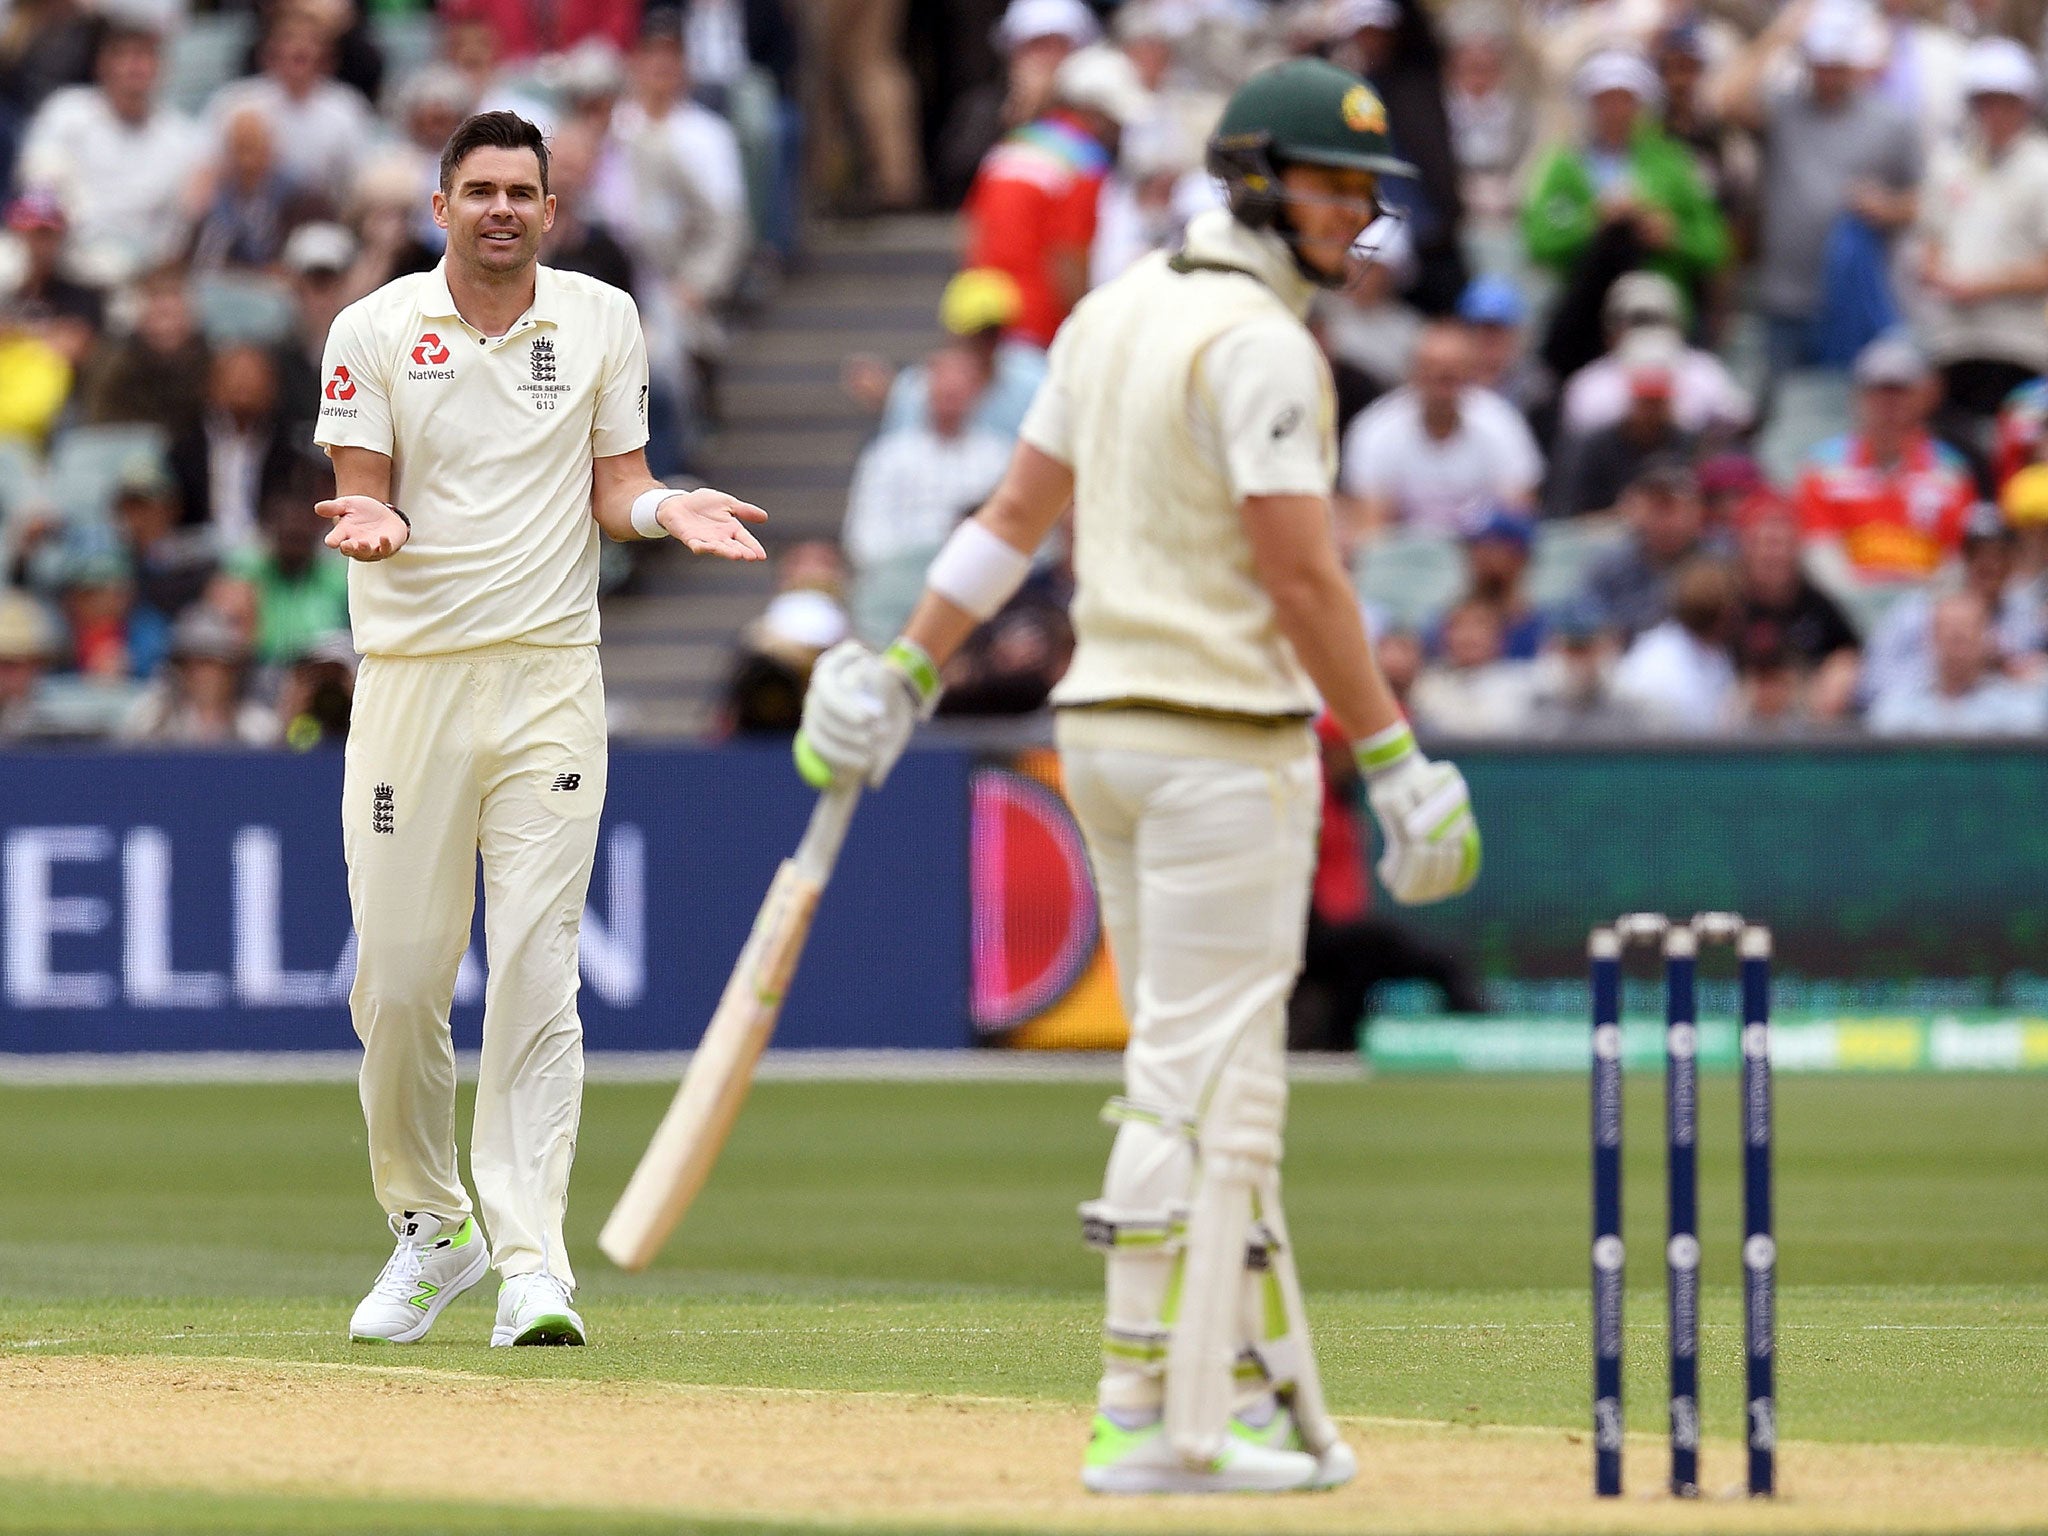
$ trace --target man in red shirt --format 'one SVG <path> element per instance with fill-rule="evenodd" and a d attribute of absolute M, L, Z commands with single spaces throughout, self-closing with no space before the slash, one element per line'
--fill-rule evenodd
<path fill-rule="evenodd" d="M 1808 538 L 1837 540 L 1851 575 L 1866 582 L 1919 581 L 1929 576 L 1958 549 L 1967 512 L 1975 497 L 1973 479 L 1964 456 L 1926 430 L 1935 397 L 1930 366 L 1908 341 L 1882 336 L 1865 347 L 1855 362 L 1857 429 L 1813 448 L 1803 467 L 1797 497 L 1802 529 Z"/>
<path fill-rule="evenodd" d="M 1097 204 L 1102 183 L 1113 165 L 1122 125 L 1149 110 L 1150 98 L 1130 61 L 1114 47 L 1094 46 L 1067 57 L 1054 76 L 1053 105 L 1045 115 L 1006 136 L 983 160 L 963 206 L 967 227 L 965 266 L 998 268 L 1015 279 L 1024 301 L 1013 333 L 1044 348 L 1085 290 L 1088 250 L 1095 234 Z"/>

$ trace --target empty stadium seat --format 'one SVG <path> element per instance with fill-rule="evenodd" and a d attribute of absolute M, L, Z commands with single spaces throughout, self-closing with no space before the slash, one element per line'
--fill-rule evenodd
<path fill-rule="evenodd" d="M 280 280 L 251 274 L 208 273 L 194 278 L 193 301 L 202 329 L 209 343 L 217 347 L 246 342 L 270 346 L 290 336 L 297 317 L 290 289 Z"/>
<path fill-rule="evenodd" d="M 252 13 L 238 12 L 191 14 L 167 36 L 163 69 L 163 95 L 168 104 L 189 115 L 200 116 L 213 92 L 242 73 L 243 63 L 255 36 L 256 24 Z"/>
<path fill-rule="evenodd" d="M 1463 555 L 1457 540 L 1444 535 L 1411 533 L 1395 530 L 1362 547 L 1353 560 L 1353 582 L 1360 598 L 1379 612 L 1397 629 L 1413 629 L 1425 626 L 1460 596 L 1465 584 Z"/>
<path fill-rule="evenodd" d="M 68 520 L 86 521 L 104 518 L 110 511 L 114 491 L 124 470 L 140 458 L 161 464 L 167 445 L 165 435 L 158 426 L 138 425 L 77 426 L 60 435 L 53 443 L 45 483 L 48 499 Z"/>

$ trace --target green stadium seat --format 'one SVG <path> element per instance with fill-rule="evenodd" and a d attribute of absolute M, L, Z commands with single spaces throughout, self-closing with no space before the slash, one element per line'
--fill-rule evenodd
<path fill-rule="evenodd" d="M 102 520 L 110 513 L 114 490 L 125 470 L 139 459 L 152 460 L 161 468 L 167 445 L 165 434 L 157 426 L 140 424 L 77 426 L 57 436 L 52 446 L 45 482 L 47 498 L 67 520 L 78 522 Z"/>
<path fill-rule="evenodd" d="M 1399 629 L 1418 629 L 1432 621 L 1460 596 L 1466 583 L 1462 551 L 1457 541 L 1445 535 L 1409 533 L 1395 530 L 1361 548 L 1353 558 L 1353 579 L 1359 598 Z"/>
<path fill-rule="evenodd" d="M 1570 602 L 1584 591 L 1590 571 L 1606 554 L 1625 543 L 1628 536 L 1625 522 L 1615 515 L 1600 515 L 1543 522 L 1537 529 L 1527 581 L 1529 599 L 1538 610 L 1550 611 Z"/>
<path fill-rule="evenodd" d="M 211 345 L 220 346 L 247 342 L 267 346 L 279 343 L 291 334 L 297 317 L 290 289 L 278 279 L 248 274 L 209 273 L 194 278 L 193 299 L 202 329 Z"/>
<path fill-rule="evenodd" d="M 195 117 L 203 111 L 209 97 L 220 87 L 241 74 L 243 62 L 255 36 L 256 22 L 251 12 L 191 14 L 167 37 L 163 69 L 163 95 L 170 105 Z"/>

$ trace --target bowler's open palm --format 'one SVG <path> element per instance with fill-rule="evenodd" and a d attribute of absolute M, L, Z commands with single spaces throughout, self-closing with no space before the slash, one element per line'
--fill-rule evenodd
<path fill-rule="evenodd" d="M 768 514 L 760 508 L 708 487 L 667 497 L 660 504 L 656 520 L 673 537 L 693 553 L 744 561 L 765 560 L 765 550 L 745 524 L 766 522 Z"/>
<path fill-rule="evenodd" d="M 386 559 L 395 554 L 409 540 L 410 530 L 407 521 L 388 505 L 371 497 L 357 494 L 340 496 L 317 503 L 314 509 L 319 516 L 332 520 L 334 524 L 325 538 L 326 545 L 351 558 L 366 562 Z"/>

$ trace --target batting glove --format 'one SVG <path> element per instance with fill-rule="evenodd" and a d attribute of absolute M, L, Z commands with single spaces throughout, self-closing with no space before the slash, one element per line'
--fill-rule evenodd
<path fill-rule="evenodd" d="M 900 638 L 879 656 L 857 641 L 845 641 L 823 653 L 813 670 L 794 747 L 795 764 L 806 783 L 819 790 L 860 783 L 880 788 L 905 748 L 916 724 L 934 712 L 940 691 L 938 675 L 928 655 L 916 644 Z"/>
<path fill-rule="evenodd" d="M 1395 900 L 1405 905 L 1427 904 L 1461 894 L 1476 881 L 1481 861 L 1481 840 L 1464 777 L 1452 763 L 1434 763 L 1420 752 L 1408 727 L 1402 723 L 1358 745 L 1356 758 L 1368 782 L 1368 797 L 1381 830 L 1384 851 L 1375 868 L 1382 883 Z"/>

